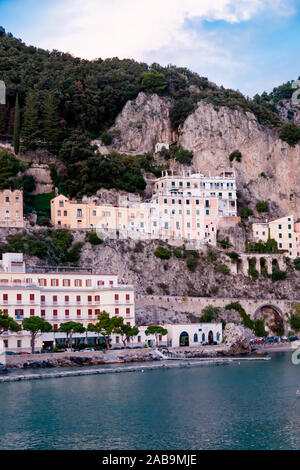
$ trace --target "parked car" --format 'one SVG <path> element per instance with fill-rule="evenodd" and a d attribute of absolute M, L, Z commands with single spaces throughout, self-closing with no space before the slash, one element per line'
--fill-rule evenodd
<path fill-rule="evenodd" d="M 91 351 L 95 351 L 95 349 L 93 348 L 85 348 L 80 351 L 84 352 Z"/>
<path fill-rule="evenodd" d="M 285 336 L 281 336 L 280 339 L 281 342 L 288 342 L 288 338 Z"/>
<path fill-rule="evenodd" d="M 289 341 L 295 341 L 300 339 L 295 335 L 293 335 L 289 337 Z"/>
<path fill-rule="evenodd" d="M 202 346 L 206 346 L 210 344 L 207 342 L 202 342 L 201 344 Z"/>
<path fill-rule="evenodd" d="M 274 343 L 274 337 L 268 337 L 267 340 L 269 343 Z"/>

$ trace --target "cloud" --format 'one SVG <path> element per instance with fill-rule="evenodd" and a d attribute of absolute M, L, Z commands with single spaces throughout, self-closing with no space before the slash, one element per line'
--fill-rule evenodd
<path fill-rule="evenodd" d="M 287 12 L 287 6 L 289 2 L 285 0 L 285 8 L 281 9 L 283 0 L 148 0 L 65 0 L 55 5 L 47 13 L 48 18 L 53 19 L 56 26 L 53 30 L 54 23 L 49 26 L 43 25 L 44 38 L 40 43 L 46 47 L 66 50 L 78 56 L 90 59 L 98 57 L 133 57 L 142 61 L 148 51 L 160 50 L 164 47 L 171 47 L 175 44 L 184 49 L 197 47 L 202 48 L 207 46 L 206 41 L 187 28 L 186 22 L 195 18 L 208 21 L 223 20 L 229 23 L 236 23 L 249 20 L 255 15 L 265 11 Z"/>

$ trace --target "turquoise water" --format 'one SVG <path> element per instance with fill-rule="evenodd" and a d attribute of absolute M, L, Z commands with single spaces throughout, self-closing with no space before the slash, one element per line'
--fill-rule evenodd
<path fill-rule="evenodd" d="M 97 376 L 76 377 L 0 384 L 0 449 L 300 449 L 300 398 L 296 399 L 295 392 L 300 386 L 300 366 L 292 366 L 290 353 L 272 354 L 272 361 L 234 362 L 228 365 L 156 370 Z"/>

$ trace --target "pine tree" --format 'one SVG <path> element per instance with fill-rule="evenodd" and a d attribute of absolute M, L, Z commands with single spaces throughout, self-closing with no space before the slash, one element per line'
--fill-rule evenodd
<path fill-rule="evenodd" d="M 57 112 L 57 101 L 53 93 L 49 92 L 46 96 L 44 104 L 43 123 L 43 134 L 44 138 L 47 143 L 47 147 L 49 151 L 56 154 L 59 149 L 59 142 L 61 134 L 61 131 L 59 119 Z"/>
<path fill-rule="evenodd" d="M 20 111 L 18 93 L 16 96 L 15 108 L 14 119 L 14 125 L 13 144 L 15 153 L 17 154 L 19 153 L 20 139 Z"/>
<path fill-rule="evenodd" d="M 37 147 L 37 143 L 40 139 L 41 135 L 40 130 L 39 107 L 39 103 L 37 93 L 33 91 L 30 91 L 27 96 L 23 123 L 21 132 L 22 142 L 22 150 L 26 151 L 31 149 L 33 150 Z"/>

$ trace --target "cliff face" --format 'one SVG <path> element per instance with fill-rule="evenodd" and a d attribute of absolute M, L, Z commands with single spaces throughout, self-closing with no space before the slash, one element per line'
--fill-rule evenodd
<path fill-rule="evenodd" d="M 110 129 L 110 133 L 114 135 L 114 140 L 113 145 L 109 148 L 122 152 L 138 154 L 153 152 L 156 142 L 171 142 L 174 137 L 170 127 L 169 118 L 169 111 L 172 105 L 172 100 L 163 100 L 157 94 L 149 95 L 140 92 L 136 100 L 128 101 L 123 109 L 121 114 L 117 117 L 115 125 Z"/>
<path fill-rule="evenodd" d="M 217 173 L 230 167 L 229 154 L 236 149 L 241 151 L 243 156 L 241 162 L 234 161 L 232 165 L 237 175 L 237 182 L 240 198 L 248 202 L 250 207 L 254 207 L 257 201 L 269 201 L 272 216 L 280 216 L 286 213 L 297 215 L 297 205 L 300 195 L 300 172 L 299 168 L 300 156 L 300 146 L 291 147 L 285 142 L 279 139 L 276 132 L 260 124 L 252 113 L 245 113 L 241 110 L 235 110 L 225 107 L 216 108 L 213 104 L 209 104 L 204 101 L 200 101 L 195 112 L 188 117 L 179 131 L 178 143 L 184 148 L 194 152 L 193 169 L 199 171 Z M 170 127 L 169 114 L 171 102 L 157 96 L 140 93 L 136 100 L 128 102 L 117 119 L 116 124 L 111 130 L 116 136 L 112 148 L 118 151 L 129 151 L 135 153 L 153 152 L 156 142 L 173 142 L 177 139 Z"/>
<path fill-rule="evenodd" d="M 217 109 L 212 105 L 202 101 L 194 113 L 188 117 L 183 126 L 180 142 L 183 147 L 194 152 L 194 166 L 196 170 L 218 172 L 230 166 L 229 157 L 230 153 L 236 149 L 240 150 L 243 156 L 241 162 L 234 161 L 232 165 L 237 175 L 237 186 L 243 199 L 253 202 L 260 200 L 270 201 L 273 215 L 282 215 L 287 212 L 297 215 L 297 202 L 300 195 L 299 185 L 300 181 L 299 163 L 300 159 L 300 149 L 299 145 L 293 148 L 278 138 L 276 132 L 259 124 L 253 114 L 231 109 L 224 107 Z"/>

